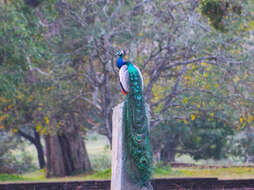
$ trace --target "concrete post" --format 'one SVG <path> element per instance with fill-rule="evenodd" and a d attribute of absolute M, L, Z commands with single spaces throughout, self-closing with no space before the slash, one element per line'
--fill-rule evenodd
<path fill-rule="evenodd" d="M 125 168 L 124 155 L 124 143 L 127 143 L 124 139 L 124 130 L 122 126 L 122 114 L 124 102 L 115 107 L 113 111 L 112 126 L 112 165 L 111 186 L 111 190 L 153 190 L 153 186 L 152 188 L 151 184 L 149 188 L 140 188 L 134 184 L 129 181 L 126 176 Z M 147 113 L 149 117 L 148 110 L 147 112 Z"/>

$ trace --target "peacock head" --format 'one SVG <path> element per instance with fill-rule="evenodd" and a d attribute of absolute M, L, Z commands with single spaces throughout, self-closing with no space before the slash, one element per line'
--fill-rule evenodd
<path fill-rule="evenodd" d="M 117 67 L 120 69 L 125 63 L 123 59 L 123 57 L 126 55 L 126 51 L 125 50 L 121 50 L 117 52 L 118 57 L 119 56 L 116 62 Z"/>

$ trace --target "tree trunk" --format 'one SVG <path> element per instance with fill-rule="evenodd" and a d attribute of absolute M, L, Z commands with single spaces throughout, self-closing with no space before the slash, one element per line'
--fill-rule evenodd
<path fill-rule="evenodd" d="M 35 131 L 37 130 L 34 130 L 35 140 L 34 144 L 36 148 L 37 152 L 37 155 L 39 163 L 40 169 L 44 168 L 46 164 L 45 161 L 43 147 L 40 140 L 40 136 L 38 132 Z"/>
<path fill-rule="evenodd" d="M 176 152 L 174 149 L 175 148 L 168 150 L 168 148 L 164 148 L 163 150 L 162 148 L 161 155 L 161 161 L 163 161 L 165 163 L 171 162 L 175 162 L 175 158 Z"/>
<path fill-rule="evenodd" d="M 48 135 L 45 137 L 46 145 L 46 151 L 47 163 L 46 167 L 47 171 L 47 177 L 51 177 L 55 176 L 56 177 L 67 176 L 80 173 L 83 173 L 91 170 L 91 167 L 84 141 L 80 133 L 80 128 L 75 124 L 73 119 L 68 119 L 63 127 L 61 131 L 54 135 Z M 52 121 L 52 125 L 56 125 L 56 121 Z"/>
<path fill-rule="evenodd" d="M 34 128 L 34 137 L 24 132 L 19 129 L 17 133 L 26 139 L 35 146 L 37 152 L 38 162 L 39 160 L 39 165 L 40 169 L 44 168 L 45 166 L 45 161 L 43 147 L 40 140 L 40 135 Z"/>
<path fill-rule="evenodd" d="M 163 148 L 161 151 L 161 161 L 163 161 L 166 165 L 169 162 L 175 162 L 175 158 L 177 151 L 176 151 L 179 140 L 179 135 L 176 135 L 173 139 L 173 140 L 168 142 Z"/>

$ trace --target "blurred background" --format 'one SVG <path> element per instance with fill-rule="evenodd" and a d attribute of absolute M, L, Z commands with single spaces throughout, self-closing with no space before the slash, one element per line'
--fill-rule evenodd
<path fill-rule="evenodd" d="M 238 176 L 251 177 L 254 173 L 252 166 L 254 159 L 254 55 L 254 0 L 241 1 L 231 0 L 14 0 L 0 0 L 0 180 L 39 180 L 51 177 L 78 176 L 82 179 L 91 178 L 100 179 L 110 178 L 112 130 L 112 112 L 114 107 L 125 99 L 120 92 L 118 70 L 115 64 L 117 50 L 124 49 L 128 51 L 127 58 L 141 69 L 145 82 L 144 94 L 146 101 L 150 106 L 151 118 L 151 139 L 154 163 L 154 177 L 187 176 Z M 198 167 L 195 171 L 194 166 L 203 167 L 205 174 Z M 215 168 L 215 173 L 210 174 L 210 168 Z M 182 167 L 187 169 L 175 169 L 171 167 Z M 223 166 L 227 174 L 220 171 Z M 237 166 L 244 166 L 241 170 Z"/>

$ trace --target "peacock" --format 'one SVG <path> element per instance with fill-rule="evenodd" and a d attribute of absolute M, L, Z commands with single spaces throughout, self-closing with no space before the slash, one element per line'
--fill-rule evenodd
<path fill-rule="evenodd" d="M 119 75 L 121 92 L 126 96 L 124 103 L 123 110 L 123 116 L 124 138 L 125 139 L 124 146 L 126 169 L 127 177 L 134 183 L 138 184 L 140 187 L 149 186 L 152 170 L 152 157 L 149 138 L 148 121 L 145 102 L 143 95 L 143 78 L 141 73 L 137 66 L 134 65 L 130 62 L 125 62 L 124 57 L 126 53 L 125 51 L 120 51 L 116 54 L 119 56 L 116 62 L 116 64 L 119 69 Z"/>

